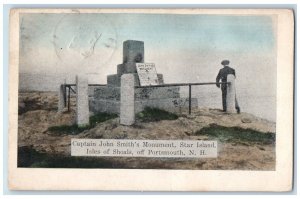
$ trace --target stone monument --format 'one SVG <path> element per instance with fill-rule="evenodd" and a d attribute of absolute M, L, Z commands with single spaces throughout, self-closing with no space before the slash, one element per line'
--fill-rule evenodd
<path fill-rule="evenodd" d="M 123 43 L 123 63 L 117 66 L 117 74 L 107 76 L 107 86 L 99 86 L 94 88 L 94 93 L 93 97 L 89 98 L 90 111 L 94 113 L 101 112 L 115 113 L 119 114 L 120 110 L 121 76 L 125 74 L 132 74 L 134 78 L 134 86 L 141 86 L 139 77 L 137 71 L 137 63 L 144 63 L 145 58 L 144 47 L 144 42 L 140 41 L 128 40 Z M 180 87 L 173 86 L 171 87 L 140 87 L 134 89 L 134 109 L 135 113 L 141 112 L 145 107 L 153 107 L 161 109 L 172 112 L 181 112 L 184 108 L 187 109 L 188 107 L 188 98 L 180 98 Z M 157 74 L 158 84 L 164 84 L 163 75 L 161 74 Z M 192 98 L 192 107 L 194 108 L 198 106 L 196 98 Z"/>

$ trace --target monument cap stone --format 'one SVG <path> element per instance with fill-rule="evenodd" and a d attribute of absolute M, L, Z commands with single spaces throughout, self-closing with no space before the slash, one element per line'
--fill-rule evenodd
<path fill-rule="evenodd" d="M 123 63 L 143 63 L 144 61 L 144 42 L 142 41 L 130 40 L 126 40 L 128 41 L 123 42 Z"/>

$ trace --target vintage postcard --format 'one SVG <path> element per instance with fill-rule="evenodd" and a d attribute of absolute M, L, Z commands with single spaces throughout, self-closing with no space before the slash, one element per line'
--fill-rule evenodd
<path fill-rule="evenodd" d="M 281 9 L 108 9 L 12 9 L 10 13 L 9 117 L 9 187 L 13 190 L 104 190 L 167 191 L 288 191 L 292 190 L 293 162 L 293 98 L 294 18 L 292 10 Z"/>

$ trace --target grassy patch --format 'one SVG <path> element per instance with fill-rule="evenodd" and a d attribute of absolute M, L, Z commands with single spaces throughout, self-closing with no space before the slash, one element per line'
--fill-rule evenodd
<path fill-rule="evenodd" d="M 174 120 L 178 119 L 178 116 L 175 114 L 170 112 L 155 108 L 146 107 L 143 111 L 137 114 L 136 117 L 139 121 L 146 122 L 150 122 L 164 120 Z"/>
<path fill-rule="evenodd" d="M 85 157 L 65 156 L 51 155 L 44 153 L 40 153 L 35 150 L 31 147 L 26 146 L 24 147 L 19 147 L 18 150 L 18 167 L 44 168 L 121 168 L 122 166 L 123 165 L 118 165 L 102 158 L 96 157 Z"/>
<path fill-rule="evenodd" d="M 211 138 L 216 138 L 221 141 L 226 142 L 231 142 L 243 144 L 248 142 L 252 143 L 263 144 L 274 144 L 275 142 L 276 137 L 275 133 L 269 133 L 271 132 L 265 133 L 261 132 L 250 129 L 244 129 L 237 127 L 227 127 L 216 125 L 211 125 L 211 126 L 203 128 L 195 133 L 198 135 L 205 135 Z"/>
<path fill-rule="evenodd" d="M 97 114 L 96 114 L 90 117 L 90 126 L 94 127 L 95 126 L 97 125 L 95 124 L 101 123 L 108 120 L 115 118 L 119 117 L 118 116 L 117 114 L 103 113 L 99 113 Z"/>
<path fill-rule="evenodd" d="M 89 125 L 81 127 L 75 124 L 72 125 L 68 125 L 54 126 L 48 128 L 49 131 L 54 133 L 57 134 L 74 134 L 74 135 L 79 133 L 85 130 L 93 128 Z"/>
<path fill-rule="evenodd" d="M 69 125 L 53 126 L 48 128 L 48 130 L 55 133 L 56 134 L 75 134 L 73 135 L 80 133 L 85 130 L 87 130 L 93 128 L 99 123 L 101 123 L 110 119 L 116 118 L 118 116 L 115 114 L 103 113 L 99 113 L 95 115 L 90 117 L 90 121 L 89 125 L 83 126 L 78 126 L 77 124 Z"/>

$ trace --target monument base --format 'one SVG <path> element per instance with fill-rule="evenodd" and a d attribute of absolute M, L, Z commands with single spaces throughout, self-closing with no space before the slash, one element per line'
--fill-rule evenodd
<path fill-rule="evenodd" d="M 135 91 L 135 100 L 158 99 L 175 98 L 180 98 L 180 88 L 178 87 L 147 87 L 145 88 L 136 88 Z M 106 87 L 98 87 L 94 88 L 94 90 L 93 95 L 95 100 L 99 100 L 103 99 L 108 100 L 113 100 L 120 101 L 120 87 L 104 86 Z"/>
<path fill-rule="evenodd" d="M 148 107 L 161 109 L 169 112 L 178 113 L 188 110 L 189 104 L 189 99 L 187 98 L 170 98 L 166 99 L 157 99 L 141 100 L 135 101 L 135 113 L 138 113 L 144 110 L 145 107 Z M 95 114 L 101 112 L 113 113 L 118 114 L 120 113 L 120 101 L 115 100 L 101 99 L 99 100 L 90 100 L 89 107 L 90 105 L 90 111 Z M 198 103 L 197 98 L 192 98 L 191 102 L 191 106 L 192 108 L 196 108 L 198 107 Z"/>
<path fill-rule="evenodd" d="M 135 98 L 135 113 L 142 112 L 145 107 L 150 107 L 162 109 L 171 112 L 180 112 L 184 109 L 187 109 L 189 105 L 188 98 L 180 98 L 180 87 L 176 86 L 172 87 L 154 87 L 136 88 L 134 92 Z M 93 96 L 89 100 L 90 111 L 93 113 L 102 112 L 115 113 L 119 114 L 120 110 L 120 87 L 114 87 L 109 85 L 102 87 L 95 87 L 93 92 Z M 197 108 L 198 106 L 197 99 L 192 97 L 192 108 Z"/>

